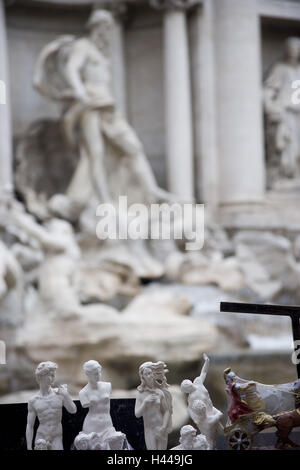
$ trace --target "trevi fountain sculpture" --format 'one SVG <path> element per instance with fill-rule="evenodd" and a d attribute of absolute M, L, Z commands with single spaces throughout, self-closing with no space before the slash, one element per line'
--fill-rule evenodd
<path fill-rule="evenodd" d="M 284 290 L 298 300 L 300 277 L 300 239 L 290 240 L 281 235 L 260 231 L 243 231 L 229 236 L 223 228 L 217 225 L 209 213 L 205 212 L 205 235 L 203 249 L 185 251 L 185 240 L 176 239 L 171 230 L 169 239 L 152 239 L 146 236 L 139 239 L 102 239 L 96 231 L 98 221 L 96 212 L 100 205 L 107 204 L 115 208 L 121 228 L 126 214 L 119 209 L 118 198 L 126 196 L 128 204 L 161 205 L 163 211 L 175 204 L 182 205 L 193 201 L 183 201 L 158 186 L 139 137 L 117 107 L 111 89 L 111 76 L 109 39 L 114 20 L 108 11 L 96 8 L 89 17 L 87 35 L 83 37 L 65 35 L 53 40 L 42 49 L 37 59 L 32 84 L 49 102 L 54 101 L 62 108 L 59 120 L 42 119 L 31 124 L 26 134 L 16 145 L 15 192 L 3 192 L 0 196 L 0 336 L 7 344 L 7 367 L 0 370 L 1 394 L 22 390 L 31 390 L 36 386 L 30 370 L 42 361 L 60 362 L 59 381 L 69 384 L 70 393 L 79 391 L 85 383 L 85 377 L 79 365 L 93 357 L 103 365 L 104 374 L 103 381 L 109 376 L 114 388 L 133 389 L 137 386 L 135 370 L 142 363 L 164 359 L 173 371 L 172 383 L 180 383 L 186 376 L 181 364 L 191 368 L 195 377 L 203 351 L 239 350 L 250 346 L 246 333 L 229 319 L 220 320 L 216 299 L 248 300 L 257 297 L 265 301 L 276 300 Z M 140 222 L 142 234 L 159 221 L 148 215 Z M 268 102 L 272 104 L 273 94 L 268 91 Z M 213 313 L 209 314 L 213 298 Z"/>

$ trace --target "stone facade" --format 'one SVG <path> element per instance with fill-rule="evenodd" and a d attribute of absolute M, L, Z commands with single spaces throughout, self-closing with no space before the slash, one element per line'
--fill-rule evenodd
<path fill-rule="evenodd" d="M 74 387 L 80 385 L 82 379 L 73 360 L 75 352 L 80 350 L 79 359 L 83 361 L 93 354 L 105 362 L 113 381 L 121 388 L 132 388 L 137 364 L 157 352 L 174 368 L 174 382 L 183 374 L 184 366 L 194 374 L 203 350 L 225 353 L 248 349 L 250 336 L 257 333 L 257 325 L 218 319 L 216 304 L 210 308 L 210 297 L 244 301 L 299 302 L 300 266 L 299 244 L 300 222 L 299 204 L 300 188 L 268 185 L 269 171 L 267 109 L 265 105 L 264 85 L 272 67 L 283 59 L 285 39 L 300 36 L 300 6 L 298 2 L 285 0 L 108 0 L 98 2 L 101 7 L 111 11 L 115 19 L 111 47 L 113 94 L 121 114 L 136 132 L 144 148 L 159 187 L 171 192 L 181 201 L 205 202 L 208 217 L 205 250 L 194 255 L 174 251 L 168 258 L 159 247 L 159 263 L 152 264 L 140 245 L 107 248 L 106 257 L 96 255 L 95 240 L 89 245 L 88 231 L 64 205 L 65 199 L 58 199 L 52 209 L 68 212 L 67 220 L 48 224 L 48 216 L 40 207 L 32 207 L 32 217 L 18 201 L 5 200 L 14 185 L 18 195 L 31 197 L 33 190 L 51 196 L 64 191 L 77 164 L 76 155 L 63 146 L 61 129 L 62 103 L 49 99 L 34 89 L 32 79 L 37 58 L 44 47 L 62 35 L 86 36 L 85 25 L 94 2 L 86 0 L 38 0 L 7 2 L 0 0 L 0 80 L 6 84 L 6 104 L 0 104 L 0 220 L 2 262 L 0 266 L 0 333 L 6 336 L 11 352 L 13 377 L 0 377 L 0 390 L 9 391 L 15 378 L 16 389 L 31 388 L 31 365 L 44 359 L 62 360 L 63 379 L 73 380 Z M 155 293 L 142 286 L 141 279 L 159 279 L 163 275 L 167 285 L 157 284 Z M 15 303 L 16 289 L 24 294 L 24 306 Z M 122 360 L 130 372 L 127 377 L 118 375 Z M 287 332 L 287 325 L 276 324 L 272 330 L 274 338 L 280 328 Z M 262 325 L 260 333 L 270 332 L 269 325 Z M 147 268 L 141 269 L 141 257 Z M 170 330 L 167 343 L 164 332 Z"/>

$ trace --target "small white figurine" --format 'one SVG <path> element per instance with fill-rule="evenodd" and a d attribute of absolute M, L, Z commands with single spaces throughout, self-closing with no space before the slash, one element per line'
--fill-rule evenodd
<path fill-rule="evenodd" d="M 197 435 L 197 431 L 192 425 L 186 425 L 181 428 L 180 434 L 179 445 L 171 449 L 172 450 L 209 450 L 209 446 L 206 437 L 202 434 Z"/>
<path fill-rule="evenodd" d="M 200 376 L 196 378 L 192 383 L 190 380 L 184 380 L 181 385 L 181 389 L 183 392 L 188 394 L 188 408 L 189 414 L 201 433 L 206 436 L 210 451 L 215 448 L 217 436 L 224 430 L 221 421 L 223 415 L 219 410 L 214 407 L 208 392 L 204 384 L 205 379 L 209 368 L 209 358 L 205 353 L 203 356 L 204 360 L 204 364 L 202 368 Z"/>
<path fill-rule="evenodd" d="M 172 428 L 172 396 L 168 390 L 168 386 L 165 374 L 168 372 L 166 364 L 162 361 L 154 363 L 152 362 L 145 362 L 140 366 L 139 371 L 141 382 L 140 386 L 137 388 L 138 392 L 136 400 L 135 411 L 136 418 L 143 417 L 144 425 L 144 430 L 146 446 L 148 450 L 167 450 L 168 436 Z"/>
<path fill-rule="evenodd" d="M 57 364 L 47 361 L 39 364 L 35 372 L 37 382 L 40 388 L 40 392 L 28 401 L 28 412 L 26 432 L 27 449 L 32 451 L 32 445 L 35 421 L 37 416 L 39 424 L 35 440 L 36 444 L 35 448 L 39 449 L 47 444 L 48 450 L 63 450 L 62 435 L 62 426 L 61 422 L 62 416 L 62 408 L 65 407 L 69 413 L 75 414 L 77 409 L 68 392 L 66 385 L 61 385 L 56 389 L 52 388 L 56 376 Z"/>
<path fill-rule="evenodd" d="M 96 360 L 90 360 L 84 364 L 83 369 L 88 379 L 88 383 L 79 393 L 79 398 L 83 408 L 90 408 L 84 422 L 82 432 L 77 437 L 74 442 L 75 448 L 86 446 L 85 439 L 88 441 L 87 446 L 90 450 L 109 450 L 113 444 L 114 448 L 119 445 L 118 449 L 122 450 L 126 437 L 123 433 L 117 432 L 113 425 L 110 413 L 110 409 L 111 383 L 101 381 L 101 373 L 102 367 Z"/>

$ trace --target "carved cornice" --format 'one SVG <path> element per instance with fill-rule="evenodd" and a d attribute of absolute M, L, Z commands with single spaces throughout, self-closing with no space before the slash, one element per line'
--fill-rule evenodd
<path fill-rule="evenodd" d="M 154 8 L 162 10 L 171 9 L 184 9 L 186 10 L 202 3 L 202 1 L 200 0 L 149 0 L 150 5 Z"/>

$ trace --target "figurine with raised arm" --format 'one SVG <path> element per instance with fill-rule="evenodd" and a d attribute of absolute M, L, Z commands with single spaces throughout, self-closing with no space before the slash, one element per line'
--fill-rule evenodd
<path fill-rule="evenodd" d="M 180 433 L 179 445 L 171 449 L 172 450 L 209 450 L 209 446 L 205 435 L 201 434 L 197 435 L 197 431 L 192 425 L 186 425 L 181 428 Z"/>
<path fill-rule="evenodd" d="M 40 421 L 35 440 L 38 448 L 40 447 L 41 441 L 45 441 L 49 450 L 63 450 L 62 433 L 62 426 L 61 422 L 62 416 L 62 409 L 64 405 L 68 412 L 74 414 L 77 410 L 76 406 L 68 393 L 66 385 L 61 385 L 56 389 L 52 387 L 55 380 L 57 365 L 50 361 L 39 363 L 35 373 L 37 382 L 40 388 L 40 392 L 28 401 L 28 412 L 26 432 L 27 449 L 32 450 L 34 427 L 36 417 Z"/>
<path fill-rule="evenodd" d="M 201 373 L 193 382 L 190 380 L 184 380 L 181 384 L 181 389 L 183 392 L 188 394 L 188 408 L 189 414 L 201 433 L 205 435 L 208 441 L 209 449 L 214 449 L 216 444 L 216 437 L 224 430 L 221 421 L 223 415 L 219 410 L 214 407 L 208 392 L 204 384 L 207 374 L 209 366 L 209 358 L 205 353 L 203 356 L 204 360 L 204 364 L 202 368 Z"/>
<path fill-rule="evenodd" d="M 147 450 L 167 450 L 168 436 L 172 428 L 172 396 L 168 390 L 168 386 L 165 374 L 168 372 L 166 364 L 162 361 L 155 362 L 144 362 L 139 368 L 139 372 L 141 383 L 138 388 L 138 392 L 136 400 L 135 412 L 136 418 L 143 417 L 144 423 L 144 431 Z"/>

